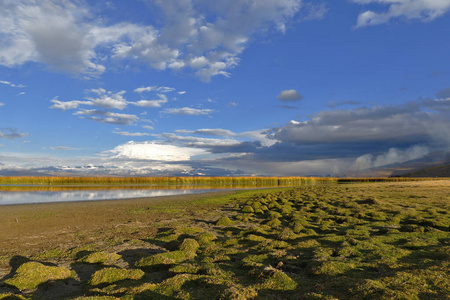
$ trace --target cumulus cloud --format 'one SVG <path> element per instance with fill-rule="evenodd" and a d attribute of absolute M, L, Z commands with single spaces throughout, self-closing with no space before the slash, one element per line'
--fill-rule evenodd
<path fill-rule="evenodd" d="M 185 147 L 181 147 L 173 145 L 161 144 L 152 141 L 139 143 L 139 142 L 130 141 L 130 142 L 120 145 L 109 151 L 113 156 L 115 158 L 123 158 L 143 160 L 150 160 L 167 162 L 188 161 L 194 156 L 203 154 L 206 152 L 200 149 Z"/>
<path fill-rule="evenodd" d="M 302 97 L 295 89 L 291 89 L 289 90 L 285 90 L 281 91 L 277 98 L 283 101 L 298 101 L 302 99 Z"/>
<path fill-rule="evenodd" d="M 4 103 L 0 102 L 0 107 L 6 105 Z"/>
<path fill-rule="evenodd" d="M 125 98 L 123 98 L 123 94 L 125 94 L 125 91 L 121 91 L 114 93 L 110 91 L 107 91 L 103 89 L 93 89 L 92 92 L 96 93 L 99 97 L 91 97 L 85 98 L 92 102 L 92 105 L 100 107 L 106 109 L 117 109 L 121 110 L 125 108 L 127 106 L 127 102 Z"/>
<path fill-rule="evenodd" d="M 75 109 L 82 105 L 95 106 L 106 109 L 117 109 L 122 110 L 127 107 L 128 103 L 126 99 L 122 96 L 127 92 L 123 91 L 115 92 L 107 91 L 101 87 L 97 89 L 91 89 L 90 92 L 96 96 L 92 97 L 86 97 L 86 101 L 75 100 L 69 101 L 60 101 L 56 97 L 50 101 L 55 104 L 49 108 L 64 110 Z"/>
<path fill-rule="evenodd" d="M 165 87 L 161 87 L 150 90 L 157 90 L 161 92 L 161 94 L 157 94 L 158 99 L 152 100 L 127 101 L 124 97 L 125 91 L 114 92 L 106 90 L 102 88 L 92 89 L 88 91 L 91 95 L 83 100 L 61 101 L 56 97 L 49 101 L 54 104 L 49 108 L 65 111 L 79 108 L 81 106 L 94 106 L 102 109 L 92 109 L 90 110 L 82 108 L 74 114 L 82 117 L 83 118 L 105 123 L 125 125 L 129 125 L 139 120 L 139 118 L 135 115 L 125 114 L 121 114 L 110 111 L 113 110 L 123 110 L 130 104 L 139 107 L 149 108 L 153 107 L 157 108 L 168 102 L 168 98 L 164 93 L 171 91 L 173 88 Z M 212 110 L 198 110 L 180 109 L 179 111 L 175 110 L 171 113 L 178 114 L 190 114 L 195 115 L 212 113 Z"/>
<path fill-rule="evenodd" d="M 166 96 L 163 94 L 158 94 L 159 99 L 157 100 L 140 100 L 136 102 L 128 102 L 130 103 L 137 106 L 142 107 L 161 107 L 163 104 L 168 102 L 167 96 Z"/>
<path fill-rule="evenodd" d="M 209 115 L 214 111 L 211 109 L 197 109 L 188 107 L 184 107 L 182 108 L 169 108 L 163 111 L 163 113 L 177 115 L 190 115 L 194 116 L 203 115 Z"/>
<path fill-rule="evenodd" d="M 11 67 L 30 62 L 44 63 L 52 69 L 91 76 L 100 76 L 112 60 L 118 60 L 125 63 L 143 63 L 157 70 L 189 68 L 202 80 L 207 81 L 216 75 L 230 76 L 230 70 L 238 64 L 240 55 L 245 49 L 251 37 L 266 29 L 285 33 L 289 23 L 302 8 L 302 0 L 260 1 L 237 0 L 232 2 L 198 0 L 152 1 L 147 4 L 152 7 L 148 11 L 157 10 L 160 18 L 153 24 L 134 24 L 127 21 L 107 26 L 91 17 L 93 13 L 86 2 L 65 0 L 37 0 L 33 1 L 18 0 L 0 2 L 0 65 Z M 324 12 L 323 5 L 306 5 L 304 20 L 322 17 Z"/>
<path fill-rule="evenodd" d="M 105 67 L 92 61 L 97 57 L 94 51 L 96 44 L 89 41 L 86 29 L 83 25 L 87 12 L 85 8 L 68 1 L 52 1 L 48 0 L 28 1 L 3 1 L 0 5 L 0 32 L 2 39 L 0 46 L 0 64 L 10 67 L 28 62 L 43 62 L 52 68 L 75 73 L 84 73 L 94 75 L 102 74 Z"/>
<path fill-rule="evenodd" d="M 55 104 L 50 107 L 50 108 L 55 109 L 63 110 L 63 111 L 71 109 L 75 109 L 78 108 L 79 105 L 93 105 L 93 102 L 89 101 L 83 101 L 75 100 L 69 101 L 63 102 L 65 101 L 60 101 L 56 98 L 54 99 L 52 99 L 51 102 Z"/>
<path fill-rule="evenodd" d="M 17 129 L 11 128 L 0 128 L 0 138 L 8 139 L 12 140 L 13 139 L 19 139 L 28 136 L 28 133 L 19 133 Z"/>
<path fill-rule="evenodd" d="M 130 125 L 134 123 L 140 119 L 136 115 L 128 114 L 123 114 L 106 111 L 94 109 L 92 110 L 81 109 L 73 114 L 81 117 L 80 118 L 86 119 L 98 122 L 111 124 L 122 125 Z"/>
<path fill-rule="evenodd" d="M 389 6 L 387 11 L 381 12 L 375 12 L 370 10 L 360 13 L 358 17 L 356 27 L 361 27 L 380 24 L 388 22 L 392 19 L 402 17 L 411 20 L 415 19 L 426 22 L 442 16 L 450 10 L 450 2 L 443 0 L 351 0 L 354 2 L 360 4 L 372 4 L 372 3 Z"/>

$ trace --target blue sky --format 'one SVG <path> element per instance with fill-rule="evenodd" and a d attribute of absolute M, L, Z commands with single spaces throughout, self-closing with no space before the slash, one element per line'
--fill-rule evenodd
<path fill-rule="evenodd" d="M 235 0 L 231 1 L 173 0 L 86 1 L 82 0 L 6 0 L 0 2 L 0 174 L 211 175 L 347 175 L 359 170 L 417 158 L 437 150 L 448 150 L 450 143 L 450 65 L 447 60 L 450 50 L 450 0 L 344 0 L 334 1 L 278 0 Z"/>

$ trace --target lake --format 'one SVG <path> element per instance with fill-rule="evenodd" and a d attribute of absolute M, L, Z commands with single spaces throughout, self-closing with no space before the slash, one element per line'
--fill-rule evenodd
<path fill-rule="evenodd" d="M 31 186 L 17 188 L 11 191 L 11 186 L 7 186 L 10 190 L 5 191 L 6 187 L 4 186 L 0 188 L 0 205 L 26 204 L 37 203 L 63 202 L 74 201 L 85 201 L 106 200 L 164 196 L 181 195 L 219 191 L 224 189 L 189 189 L 185 188 L 173 189 L 154 189 L 142 188 L 140 189 L 135 187 L 131 189 L 130 188 L 98 189 L 100 188 L 91 189 L 87 187 L 83 189 L 78 188 L 71 190 L 72 189 L 61 190 L 49 188 L 48 189 L 42 188 L 35 190 Z"/>

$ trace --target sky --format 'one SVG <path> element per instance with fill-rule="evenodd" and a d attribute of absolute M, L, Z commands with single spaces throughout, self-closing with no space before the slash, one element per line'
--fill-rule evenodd
<path fill-rule="evenodd" d="M 236 176 L 249 175 L 272 176 L 345 176 L 361 170 L 411 160 L 439 150 L 450 150 L 450 0 L 216 0 L 127 0 L 105 1 L 79 0 L 0 0 L 0 175 L 29 175 L 50 174 L 142 176 L 180 175 Z"/>

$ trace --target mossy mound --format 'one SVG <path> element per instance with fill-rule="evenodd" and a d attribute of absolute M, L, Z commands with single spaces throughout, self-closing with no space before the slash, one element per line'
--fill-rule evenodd
<path fill-rule="evenodd" d="M 119 281 L 128 280 L 138 280 L 142 278 L 145 274 L 142 270 L 136 269 L 128 269 L 110 268 L 106 268 L 97 271 L 93 274 L 89 282 L 92 285 L 98 285 L 106 283 L 114 283 Z"/>
<path fill-rule="evenodd" d="M 187 238 L 189 239 L 184 239 L 182 243 L 179 248 L 180 251 L 187 252 L 195 253 L 198 249 L 199 247 L 199 243 L 194 239 L 193 239 Z"/>
<path fill-rule="evenodd" d="M 234 222 L 227 217 L 221 217 L 216 223 L 217 226 L 229 226 L 234 225 Z"/>
<path fill-rule="evenodd" d="M 289 228 L 285 228 L 277 235 L 277 239 L 282 240 L 291 240 L 297 238 L 297 235 Z"/>
<path fill-rule="evenodd" d="M 208 245 L 212 243 L 212 241 L 216 240 L 217 238 L 215 235 L 209 232 L 204 232 L 196 237 L 195 240 L 199 242 L 197 243 L 202 246 Z"/>
<path fill-rule="evenodd" d="M 170 272 L 177 273 L 181 273 L 196 274 L 200 269 L 200 267 L 194 264 L 186 263 L 181 263 L 183 264 L 179 264 L 169 269 Z"/>
<path fill-rule="evenodd" d="M 254 211 L 255 211 L 253 207 L 249 205 L 246 205 L 240 210 L 244 213 L 254 213 Z"/>
<path fill-rule="evenodd" d="M 99 252 L 95 252 L 87 255 L 79 259 L 78 262 L 85 263 L 97 264 L 104 263 L 110 263 L 115 262 L 121 259 L 121 255 L 115 253 Z"/>
<path fill-rule="evenodd" d="M 196 256 L 195 252 L 187 251 L 182 251 L 178 250 L 174 251 L 156 254 L 142 259 L 135 263 L 135 266 L 139 268 L 149 267 L 159 265 L 170 265 L 186 261 L 195 257 Z"/>
<path fill-rule="evenodd" d="M 294 280 L 281 270 L 276 269 L 272 267 L 268 267 L 264 269 L 263 276 L 265 279 L 262 285 L 263 288 L 273 290 L 281 290 L 285 291 L 292 290 L 296 289 L 297 284 Z"/>
<path fill-rule="evenodd" d="M 38 287 L 39 285 L 48 281 L 67 279 L 73 276 L 72 272 L 68 269 L 64 267 L 46 266 L 40 263 L 36 262 L 26 262 L 17 269 L 16 274 L 12 278 L 5 280 L 5 284 L 11 285 L 21 290 L 34 289 Z"/>
<path fill-rule="evenodd" d="M 194 258 L 199 247 L 199 245 L 197 241 L 193 239 L 188 238 L 183 241 L 179 248 L 179 250 L 161 253 L 149 256 L 142 259 L 135 263 L 135 266 L 139 268 L 148 267 L 159 265 L 170 265 L 183 262 L 190 259 Z"/>

